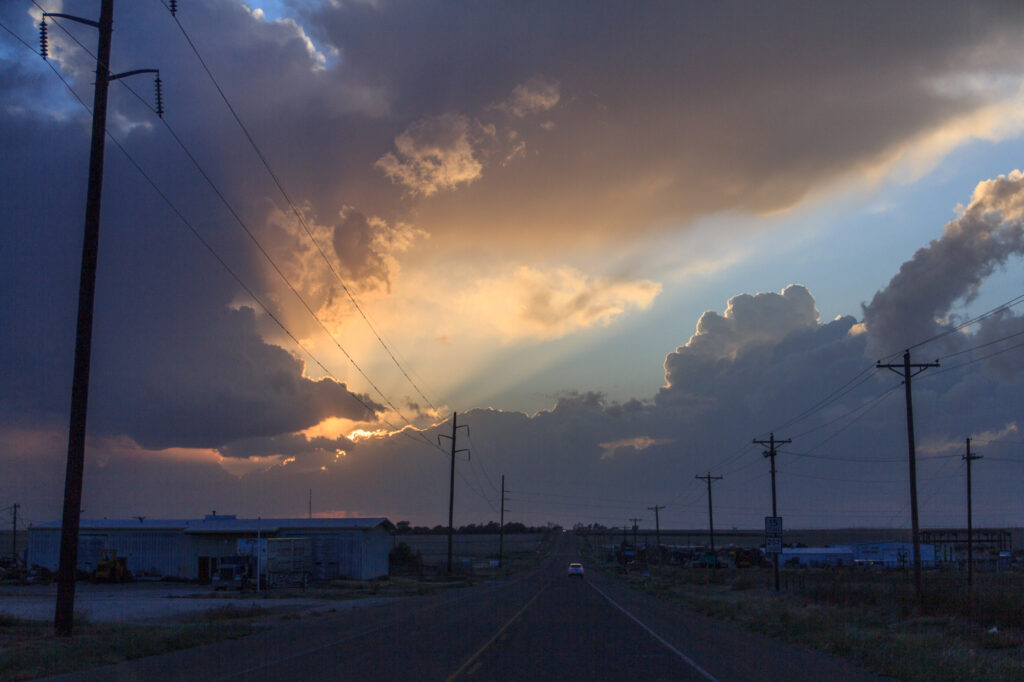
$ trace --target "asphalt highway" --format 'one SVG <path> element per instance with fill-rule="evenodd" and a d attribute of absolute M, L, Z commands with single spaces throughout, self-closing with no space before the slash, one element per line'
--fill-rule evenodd
<path fill-rule="evenodd" d="M 58 678 L 62 680 L 220 680 L 238 682 L 309 680 L 435 680 L 443 682 L 501 680 L 650 680 L 709 681 L 785 680 L 789 682 L 829 680 L 875 680 L 880 679 L 832 656 L 779 642 L 693 613 L 589 572 L 583 580 L 566 576 L 567 563 L 579 560 L 571 534 L 565 534 L 539 568 L 520 576 L 430 596 L 404 599 L 275 625 L 271 630 L 246 638 L 148 658 Z"/>

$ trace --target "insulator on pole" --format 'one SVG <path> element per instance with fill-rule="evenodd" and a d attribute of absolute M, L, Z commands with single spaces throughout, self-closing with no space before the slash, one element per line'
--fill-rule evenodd
<path fill-rule="evenodd" d="M 156 108 L 156 113 L 162 118 L 164 112 L 162 94 L 162 82 L 158 74 L 155 79 Z"/>
<path fill-rule="evenodd" d="M 40 54 L 45 60 L 48 56 L 48 27 L 45 21 L 45 15 L 40 23 Z"/>
<path fill-rule="evenodd" d="M 177 0 L 170 0 L 169 3 L 169 9 L 172 15 L 172 16 L 176 16 L 177 6 Z"/>

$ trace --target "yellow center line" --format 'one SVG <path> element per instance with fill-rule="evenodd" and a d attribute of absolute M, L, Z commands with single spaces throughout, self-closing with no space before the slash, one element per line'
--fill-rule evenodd
<path fill-rule="evenodd" d="M 510 626 L 525 612 L 547 587 L 547 582 L 526 604 L 503 625 L 492 637 L 446 680 L 446 682 L 453 682 L 482 655 L 484 651 L 496 641 L 505 631 Z"/>

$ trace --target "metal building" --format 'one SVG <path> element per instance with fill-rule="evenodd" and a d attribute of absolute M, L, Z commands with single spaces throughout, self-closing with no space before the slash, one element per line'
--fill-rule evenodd
<path fill-rule="evenodd" d="M 310 538 L 312 542 L 313 580 L 327 580 L 337 578 L 371 579 L 388 574 L 388 556 L 393 525 L 385 518 L 239 519 L 232 515 L 209 515 L 202 519 L 188 520 L 152 520 L 144 518 L 113 520 L 82 520 L 79 537 L 78 570 L 92 573 L 102 549 L 113 549 L 126 560 L 128 570 L 134 575 L 206 581 L 215 575 L 222 560 L 239 555 L 239 541 L 261 538 Z M 61 523 L 57 521 L 29 528 L 28 564 L 56 571 L 59 564 Z"/>
<path fill-rule="evenodd" d="M 890 568 L 910 566 L 913 562 L 913 543 L 905 542 L 860 543 L 854 547 L 854 560 L 857 565 L 876 565 Z M 921 563 L 923 567 L 935 567 L 935 549 L 933 545 L 922 543 L 920 547 Z"/>

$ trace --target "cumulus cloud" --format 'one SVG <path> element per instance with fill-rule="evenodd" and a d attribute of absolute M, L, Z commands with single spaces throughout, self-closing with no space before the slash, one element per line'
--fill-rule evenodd
<path fill-rule="evenodd" d="M 514 88 L 509 98 L 495 105 L 495 108 L 505 111 L 519 118 L 523 118 L 531 114 L 546 112 L 554 108 L 560 100 L 559 83 L 540 77 L 534 77 Z"/>
<path fill-rule="evenodd" d="M 647 280 L 624 281 L 605 277 L 593 277 L 573 268 L 564 267 L 546 271 L 527 266 L 522 266 L 508 275 L 479 282 L 473 291 L 464 295 L 464 307 L 473 311 L 508 339 L 535 338 L 543 339 L 556 338 L 590 327 L 609 324 L 632 308 L 645 310 L 662 290 L 660 284 Z"/>
<path fill-rule="evenodd" d="M 704 363 L 725 359 L 733 359 L 747 347 L 756 344 L 775 344 L 793 332 L 812 329 L 817 326 L 818 315 L 813 298 L 805 287 L 793 283 L 780 293 L 765 292 L 754 295 L 743 294 L 730 298 L 723 316 L 711 310 L 703 313 L 697 323 L 696 332 L 685 345 L 669 356 L 666 362 L 666 380 L 672 385 L 673 368 L 686 357 Z"/>
<path fill-rule="evenodd" d="M 442 190 L 451 190 L 462 184 L 470 184 L 481 177 L 483 169 L 479 148 L 481 144 L 494 137 L 494 128 L 472 121 L 464 115 L 450 113 L 416 122 L 394 139 L 396 152 L 385 154 L 373 164 L 395 183 L 405 186 L 412 195 L 430 196 Z"/>
<path fill-rule="evenodd" d="M 703 492 L 693 475 L 707 471 L 726 476 L 716 492 L 716 521 L 754 529 L 770 507 L 765 462 L 749 438 L 786 422 L 841 386 L 851 388 L 777 437 L 794 437 L 793 452 L 782 451 L 779 463 L 780 511 L 794 527 L 907 524 L 903 484 L 905 440 L 903 407 L 899 400 L 877 403 L 877 396 L 893 388 L 895 380 L 884 373 L 870 373 L 853 387 L 847 383 L 873 364 L 865 355 L 866 335 L 851 335 L 852 317 L 818 323 L 810 291 L 793 285 L 785 293 L 734 298 L 719 323 L 693 336 L 714 335 L 728 348 L 713 353 L 708 339 L 683 345 L 665 360 L 670 382 L 653 399 L 614 403 L 598 392 L 566 392 L 552 408 L 533 415 L 490 409 L 460 411 L 459 421 L 472 427 L 473 466 L 464 470 L 476 493 L 457 479 L 458 523 L 489 519 L 487 474 L 504 473 L 517 490 L 509 517 L 539 524 L 548 520 L 622 525 L 623 509 L 634 499 L 639 510 L 652 503 L 668 504 L 662 521 L 678 527 L 699 526 L 706 517 Z M 225 457 L 287 457 L 288 464 L 263 468 L 239 478 L 210 476 L 198 463 L 177 467 L 174 474 L 187 488 L 192 477 L 205 477 L 203 486 L 191 486 L 187 502 L 244 514 L 304 513 L 309 488 L 314 488 L 314 499 L 352 513 L 381 514 L 433 525 L 440 517 L 437 502 L 447 492 L 447 471 L 418 439 L 382 433 L 351 445 L 344 439 L 287 435 L 244 439 L 218 448 Z M 1017 433 L 1020 378 L 943 373 L 916 383 L 915 406 L 922 452 L 954 451 L 966 433 L 987 441 L 984 453 L 995 456 L 1003 440 Z M 105 457 L 102 471 L 90 469 L 92 504 L 102 510 L 104 496 L 129 480 L 149 485 L 167 472 L 169 460 L 156 453 L 116 454 Z M 1011 475 L 984 480 L 988 509 L 975 512 L 991 520 L 1019 513 L 1020 500 Z M 950 523 L 962 513 L 961 505 L 940 505 L 933 494 L 921 512 L 926 523 Z M 936 462 L 922 460 L 922 477 L 962 486 L 954 471 L 936 470 Z M 174 506 L 165 499 L 156 499 L 132 512 L 154 514 Z M 451 430 L 448 422 L 422 430 L 427 441 Z M 867 475 L 860 460 L 867 454 L 880 460 Z M 50 447 L 48 438 L 25 439 L 37 449 Z M 686 394 L 700 394 L 703 404 L 675 400 Z M 865 407 L 878 405 L 868 419 L 855 419 Z M 682 359 L 700 354 L 706 361 L 689 365 Z M 884 487 L 875 480 L 894 481 L 899 487 Z M 119 499 L 110 509 L 128 509 Z M 205 503 L 201 490 L 217 503 Z"/>
<path fill-rule="evenodd" d="M 347 311 L 348 300 L 342 291 L 342 285 L 357 293 L 390 293 L 392 283 L 400 271 L 399 256 L 410 249 L 417 239 L 425 237 L 425 233 L 406 223 L 390 224 L 377 216 L 369 216 L 350 206 L 343 206 L 334 221 L 319 221 L 311 210 L 306 209 L 302 222 L 292 213 L 273 208 L 266 221 L 265 242 L 274 252 L 290 281 L 312 301 L 314 307 L 341 305 Z M 278 282 L 276 273 L 269 268 L 267 274 L 273 287 Z M 330 316 L 339 315 L 338 311 L 324 310 Z"/>
<path fill-rule="evenodd" d="M 1016 171 L 978 184 L 968 205 L 960 211 L 960 215 L 945 226 L 942 236 L 916 252 L 911 260 L 904 263 L 897 274 L 863 308 L 864 322 L 877 354 L 891 353 L 928 338 L 949 324 L 943 319 L 956 301 L 968 302 L 975 297 L 982 282 L 1012 256 L 1024 253 L 1024 172 Z"/>

